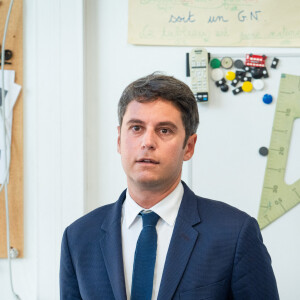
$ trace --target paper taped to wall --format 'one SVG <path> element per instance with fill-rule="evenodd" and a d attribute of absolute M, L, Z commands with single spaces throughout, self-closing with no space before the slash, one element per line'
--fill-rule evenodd
<path fill-rule="evenodd" d="M 4 153 L 5 137 L 6 139 L 6 143 L 7 147 L 6 151 L 7 155 L 7 160 L 9 163 L 10 157 L 11 138 L 12 132 L 13 108 L 15 104 L 19 94 L 21 90 L 21 86 L 14 82 L 15 78 L 15 71 L 9 70 L 4 70 L 4 81 L 5 97 L 4 101 L 5 107 L 5 122 L 6 134 L 3 130 L 1 125 L 0 136 L 0 184 L 3 184 L 8 172 L 5 167 L 5 160 L 4 162 L 5 157 Z M 2 75 L 0 72 L 0 94 L 2 90 Z M 0 117 L 0 124 L 4 123 L 3 122 L 3 115 L 1 112 Z"/>
<path fill-rule="evenodd" d="M 199 0 L 170 0 L 166 1 L 158 0 L 129 0 L 129 7 L 128 42 L 133 44 L 152 45 L 212 46 L 250 46 L 273 47 L 300 47 L 300 33 L 298 13 L 300 10 L 300 2 L 291 0 L 282 1 L 280 0 L 219 0 L 215 1 Z"/>

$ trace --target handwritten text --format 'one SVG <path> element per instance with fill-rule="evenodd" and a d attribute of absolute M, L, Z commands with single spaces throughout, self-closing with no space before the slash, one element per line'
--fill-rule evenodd
<path fill-rule="evenodd" d="M 196 21 L 194 18 L 194 16 L 191 12 L 190 10 L 189 13 L 188 17 L 176 16 L 175 16 L 172 14 L 169 19 L 169 23 L 181 23 L 179 22 L 188 23 L 192 23 Z"/>

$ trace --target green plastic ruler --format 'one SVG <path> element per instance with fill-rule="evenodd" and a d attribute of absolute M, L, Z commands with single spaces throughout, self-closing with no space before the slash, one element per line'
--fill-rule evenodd
<path fill-rule="evenodd" d="M 291 185 L 285 184 L 285 174 L 293 125 L 294 120 L 300 117 L 300 76 L 282 74 L 280 84 L 275 115 L 273 125 L 268 157 L 258 217 L 258 221 L 261 230 L 280 217 L 299 203 L 300 203 L 300 179 Z"/>

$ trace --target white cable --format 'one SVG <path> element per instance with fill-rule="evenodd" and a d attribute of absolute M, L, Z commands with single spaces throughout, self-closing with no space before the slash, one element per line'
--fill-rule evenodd
<path fill-rule="evenodd" d="M 3 184 L 1 184 L 0 190 L 0 194 L 3 189 L 5 185 L 8 181 L 9 176 L 10 162 L 10 153 L 9 151 L 6 155 L 6 162 L 8 159 L 5 175 L 3 180 Z M 6 138 L 6 142 L 5 146 L 7 145 L 11 145 L 11 140 L 8 133 L 9 131 L 9 130 L 6 126 L 6 130 L 4 135 L 5 135 L 7 139 Z M 7 159 L 7 154 L 9 154 L 9 156 Z"/>
<path fill-rule="evenodd" d="M 14 0 L 11 0 L 6 20 L 3 38 L 1 56 L 1 63 L 2 85 L 2 90 L 1 88 L 2 96 L 2 120 L 4 139 L 4 153 L 3 157 L 4 161 L 4 170 L 6 170 L 4 181 L 0 191 L 2 190 L 4 185 L 5 193 L 6 219 L 7 241 L 7 250 L 8 262 L 10 282 L 11 291 L 15 299 L 20 300 L 22 299 L 15 293 L 13 286 L 12 273 L 11 263 L 10 250 L 10 237 L 9 218 L 8 197 L 7 186 L 10 162 L 10 154 L 9 157 L 9 163 L 7 160 L 7 141 L 10 147 L 9 134 L 6 126 L 5 109 L 5 104 L 4 81 L 4 75 L 5 53 L 5 44 L 8 25 L 11 12 Z"/>

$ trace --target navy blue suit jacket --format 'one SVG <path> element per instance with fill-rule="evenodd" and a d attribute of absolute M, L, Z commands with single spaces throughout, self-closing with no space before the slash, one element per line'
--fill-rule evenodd
<path fill-rule="evenodd" d="M 164 268 L 158 296 L 159 300 L 179 299 L 184 300 L 218 300 L 233 299 L 274 300 L 279 299 L 276 282 L 271 265 L 271 260 L 266 248 L 263 243 L 260 231 L 256 220 L 245 213 L 224 203 L 206 199 L 197 196 L 184 184 L 184 194 L 175 225 Z M 74 222 L 65 230 L 62 242 L 60 274 L 60 286 L 61 300 L 74 299 L 95 300 L 126 299 L 121 239 L 121 217 L 122 205 L 126 194 L 124 190 L 117 202 L 98 208 Z"/>

